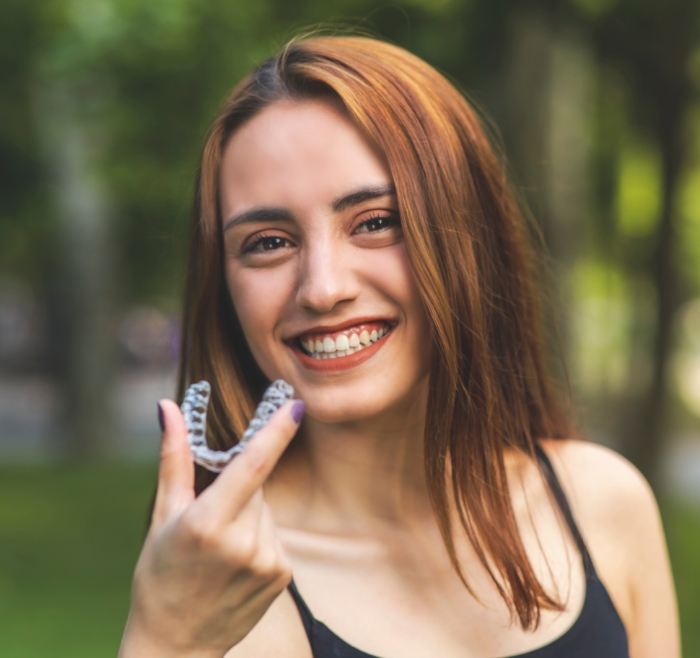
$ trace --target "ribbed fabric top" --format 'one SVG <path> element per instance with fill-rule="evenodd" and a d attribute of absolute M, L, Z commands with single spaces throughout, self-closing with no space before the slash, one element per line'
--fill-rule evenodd
<path fill-rule="evenodd" d="M 562 635 L 544 646 L 531 651 L 503 658 L 629 658 L 628 642 L 625 628 L 606 589 L 597 574 L 588 550 L 574 519 L 570 506 L 550 461 L 543 449 L 537 444 L 536 453 L 544 468 L 545 475 L 580 552 L 586 576 L 586 591 L 582 610 L 571 627 Z M 322 622 L 315 618 L 297 588 L 293 580 L 288 587 L 299 610 L 314 658 L 379 658 L 355 648 L 338 636 Z"/>

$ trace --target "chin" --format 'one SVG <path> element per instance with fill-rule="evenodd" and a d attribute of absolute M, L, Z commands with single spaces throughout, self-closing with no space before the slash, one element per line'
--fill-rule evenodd
<path fill-rule="evenodd" d="M 372 401 L 356 400 L 349 402 L 345 401 L 340 402 L 337 396 L 329 396 L 328 399 L 323 399 L 327 396 L 321 396 L 321 400 L 317 395 L 316 399 L 306 399 L 306 415 L 320 422 L 327 424 L 336 424 L 352 422 L 376 416 L 385 410 L 385 406 L 376 400 Z"/>
<path fill-rule="evenodd" d="M 365 398 L 356 398 L 350 402 L 346 399 L 341 402 L 338 395 L 322 395 L 312 399 L 305 399 L 306 407 L 306 415 L 320 423 L 329 424 L 340 424 L 374 420 L 384 417 L 396 416 L 400 418 L 407 418 L 408 407 L 414 406 L 414 401 L 397 398 L 373 395 L 369 395 Z"/>

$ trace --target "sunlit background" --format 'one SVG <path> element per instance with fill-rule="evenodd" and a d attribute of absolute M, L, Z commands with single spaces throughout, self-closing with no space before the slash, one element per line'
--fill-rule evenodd
<path fill-rule="evenodd" d="M 228 89 L 248 70 L 292 36 L 320 23 L 370 32 L 412 50 L 448 75 L 481 108 L 507 155 L 512 176 L 542 230 L 547 246 L 549 317 L 565 365 L 557 368 L 568 383 L 580 426 L 592 440 L 615 447 L 636 464 L 654 484 L 664 517 L 680 600 L 686 657 L 700 656 L 700 326 L 700 4 L 695 0 L 417 0 L 394 2 L 283 0 L 42 0 L 3 0 L 0 24 L 0 482 L 0 657 L 114 655 L 127 611 L 131 574 L 143 535 L 157 457 L 156 400 L 173 395 L 186 232 L 197 160 L 207 126 Z"/>

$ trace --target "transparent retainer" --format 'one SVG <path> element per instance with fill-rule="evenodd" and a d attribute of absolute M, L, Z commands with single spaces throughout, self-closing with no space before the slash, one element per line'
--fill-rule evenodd
<path fill-rule="evenodd" d="M 181 407 L 187 428 L 187 437 L 193 457 L 196 463 L 213 472 L 219 473 L 232 461 L 234 457 L 242 452 L 255 433 L 264 427 L 273 415 L 284 403 L 293 398 L 294 388 L 282 379 L 277 379 L 266 390 L 249 425 L 238 443 L 227 451 L 213 450 L 208 446 L 206 436 L 206 418 L 211 392 L 210 384 L 203 380 L 189 386 L 185 394 Z"/>

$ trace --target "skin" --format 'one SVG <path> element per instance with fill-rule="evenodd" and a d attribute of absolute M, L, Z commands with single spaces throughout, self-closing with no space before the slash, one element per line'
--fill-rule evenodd
<path fill-rule="evenodd" d="M 296 427 L 283 419 L 284 408 L 256 439 L 251 464 L 238 457 L 198 500 L 192 498 L 191 466 L 178 408 L 168 405 L 156 519 L 137 567 L 132 608 L 121 655 L 184 655 L 224 655 L 233 658 L 270 656 L 311 657 L 298 612 L 286 588 L 291 574 L 314 614 L 349 643 L 376 656 L 508 656 L 542 647 L 567 631 L 578 616 L 586 591 L 580 556 L 533 463 L 515 453 L 505 455 L 512 500 L 526 550 L 538 577 L 549 592 L 566 602 L 564 612 L 544 610 L 538 630 L 526 633 L 510 621 L 508 611 L 465 538 L 455 535 L 458 553 L 478 600 L 465 589 L 450 564 L 431 511 L 423 475 L 422 440 L 427 394 L 427 328 L 399 228 L 376 217 L 396 217 L 395 200 L 390 194 L 334 210 L 333 201 L 357 189 L 391 184 L 387 165 L 337 107 L 323 100 L 274 102 L 242 126 L 225 147 L 220 181 L 228 289 L 251 350 L 266 376 L 287 379 L 307 405 L 301 430 L 288 447 Z M 680 655 L 675 597 L 658 509 L 647 483 L 634 467 L 610 450 L 578 441 L 542 441 L 556 469 L 598 571 L 627 630 L 633 658 Z M 316 324 L 332 324 L 368 314 L 399 320 L 394 334 L 370 360 L 343 373 L 319 374 L 301 367 L 284 339 Z M 284 211 L 286 219 L 231 225 L 229 219 L 262 206 Z M 212 582 L 225 582 L 226 609 L 204 594 Z M 244 247 L 265 236 L 256 253 L 244 253 Z M 170 564 L 164 576 L 155 565 Z"/>

